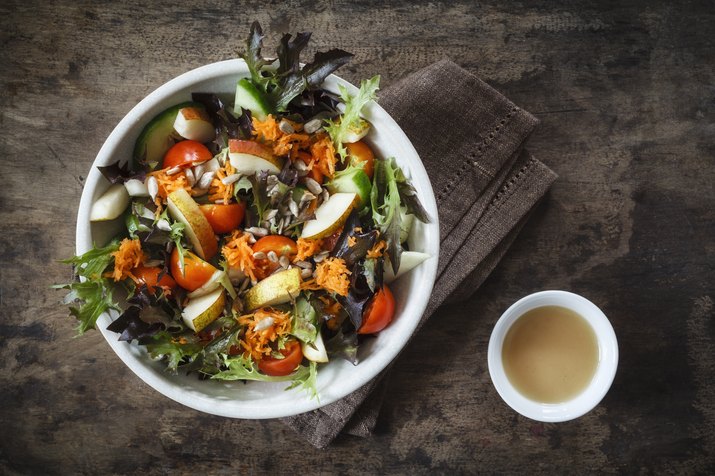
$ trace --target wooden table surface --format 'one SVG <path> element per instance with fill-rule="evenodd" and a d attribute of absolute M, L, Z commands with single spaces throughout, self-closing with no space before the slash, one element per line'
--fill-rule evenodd
<path fill-rule="evenodd" d="M 715 279 L 715 35 L 715 9 L 710 2 L 560 2 L 390 2 L 317 1 L 305 2 L 84 2 L 3 1 L 0 7 L 0 224 L 0 474 L 194 473 L 259 474 L 545 472 L 715 472 Z M 48 287 L 70 279 L 70 269 L 57 261 L 73 254 L 75 218 L 84 179 L 104 139 L 134 104 L 165 81 L 196 66 L 235 57 L 254 18 L 263 24 L 273 48 L 280 32 L 314 31 L 311 52 L 336 46 L 355 53 L 355 60 L 340 73 L 351 82 L 382 73 L 384 86 L 446 56 L 478 75 L 542 121 L 529 143 L 530 150 L 561 176 L 488 281 L 467 304 L 442 307 L 408 346 L 395 365 L 376 435 L 369 439 L 341 436 L 326 450 L 316 450 L 278 421 L 239 421 L 202 414 L 168 400 L 139 380 L 113 353 L 97 331 L 75 339 L 75 324 L 60 303 L 62 293 Z M 485 352 L 492 327 L 504 308 L 522 296 L 546 288 L 579 292 L 601 306 L 615 328 L 620 344 L 620 368 L 610 392 L 594 411 L 573 422 L 543 425 L 519 416 L 504 405 L 489 381 Z"/>

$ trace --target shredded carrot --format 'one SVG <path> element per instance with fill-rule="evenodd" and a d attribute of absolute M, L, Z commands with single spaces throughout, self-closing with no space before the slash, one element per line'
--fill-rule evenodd
<path fill-rule="evenodd" d="M 239 230 L 235 230 L 227 240 L 222 248 L 222 254 L 226 259 L 229 267 L 240 268 L 254 283 L 256 280 L 255 269 L 256 265 L 253 256 L 253 251 L 248 242 L 249 235 Z"/>
<path fill-rule="evenodd" d="M 355 237 L 355 236 L 352 235 L 348 237 L 348 247 L 354 247 L 357 241 Z"/>
<path fill-rule="evenodd" d="M 265 141 L 272 142 L 278 139 L 283 134 L 279 127 L 278 123 L 273 115 L 268 115 L 264 121 L 260 121 L 255 117 L 252 118 L 252 122 L 253 128 L 258 139 L 265 142 Z"/>
<path fill-rule="evenodd" d="M 141 241 L 137 238 L 131 240 L 126 238 L 121 241 L 118 250 L 112 253 L 114 260 L 114 268 L 113 272 L 107 274 L 117 282 L 130 277 L 135 283 L 137 279 L 131 272 L 132 269 L 142 264 L 146 261 L 146 257 L 141 248 Z"/>
<path fill-rule="evenodd" d="M 303 291 L 316 291 L 324 289 L 316 282 L 315 278 L 310 278 L 312 279 L 306 280 L 301 282 L 300 289 Z"/>
<path fill-rule="evenodd" d="M 270 356 L 273 350 L 270 344 L 275 342 L 279 337 L 287 335 L 291 330 L 291 320 L 289 312 L 281 312 L 272 308 L 264 308 L 238 318 L 239 323 L 246 326 L 245 333 L 239 342 L 247 354 L 248 354 L 255 360 L 260 360 L 266 356 Z M 273 319 L 271 325 L 261 330 L 256 331 L 256 326 L 266 318 Z"/>
<path fill-rule="evenodd" d="M 329 257 L 319 263 L 316 268 L 316 276 L 315 280 L 317 284 L 326 290 L 343 296 L 347 296 L 349 289 L 350 281 L 348 276 L 352 273 L 347 269 L 345 261 L 341 258 Z"/>
<path fill-rule="evenodd" d="M 322 247 L 323 241 L 322 239 L 307 239 L 299 238 L 297 241 L 297 245 L 298 251 L 293 261 L 301 261 L 313 256 L 320 251 Z"/>
<path fill-rule="evenodd" d="M 167 169 L 163 169 L 152 172 L 148 175 L 156 177 L 158 188 L 157 197 L 160 197 L 165 200 L 167 199 L 168 195 L 177 190 L 184 189 L 191 194 L 191 187 L 188 182 L 185 172 L 181 171 L 172 175 L 166 173 Z"/>
<path fill-rule="evenodd" d="M 273 152 L 277 155 L 281 156 L 290 155 L 292 159 L 294 159 L 299 150 L 310 147 L 310 136 L 306 134 L 293 133 L 291 134 L 285 134 L 273 143 Z"/>
<path fill-rule="evenodd" d="M 383 240 L 379 240 L 367 253 L 367 257 L 373 259 L 379 258 L 384 253 L 386 246 L 386 242 Z"/>
<path fill-rule="evenodd" d="M 336 160 L 335 154 L 336 154 L 334 145 L 330 138 L 327 134 L 319 134 L 317 139 L 310 147 L 310 151 L 315 161 L 314 167 L 328 177 L 332 178 L 335 172 Z"/>
<path fill-rule="evenodd" d="M 224 205 L 229 203 L 233 195 L 233 190 L 234 186 L 233 183 L 226 185 L 221 180 L 236 173 L 235 169 L 231 164 L 229 160 L 226 160 L 225 165 L 216 171 L 216 175 L 212 181 L 210 187 L 209 200 L 214 201 L 223 200 Z"/>

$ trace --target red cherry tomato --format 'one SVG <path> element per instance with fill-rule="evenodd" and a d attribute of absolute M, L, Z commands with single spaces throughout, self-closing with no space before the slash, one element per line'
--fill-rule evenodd
<path fill-rule="evenodd" d="M 357 334 L 374 334 L 384 329 L 392 320 L 394 316 L 395 304 L 394 298 L 390 290 L 387 285 L 383 285 L 383 288 L 377 292 L 363 313 L 363 322 Z"/>
<path fill-rule="evenodd" d="M 297 340 L 289 340 L 286 344 L 283 350 L 279 351 L 285 358 L 279 359 L 271 357 L 265 357 L 258 362 L 258 367 L 260 371 L 269 376 L 283 376 L 291 374 L 301 363 L 303 356 L 301 346 Z"/>
<path fill-rule="evenodd" d="M 210 160 L 213 156 L 209 149 L 201 143 L 193 140 L 183 140 L 171 147 L 164 156 L 162 167 L 165 168 L 180 166 L 178 167 L 186 167 L 198 163 Z"/>
<path fill-rule="evenodd" d="M 162 269 L 158 267 L 148 267 L 141 265 L 132 270 L 132 274 L 137 278 L 137 286 L 144 284 L 147 286 L 149 292 L 153 294 L 157 285 L 165 289 L 172 289 L 176 287 L 176 281 L 166 272 L 159 281 L 157 279 Z"/>
<path fill-rule="evenodd" d="M 296 242 L 289 238 L 281 235 L 268 235 L 258 240 L 252 247 L 254 253 L 261 252 L 267 254 L 273 250 L 279 259 L 282 256 L 287 256 L 291 261 L 298 251 Z M 267 277 L 281 265 L 266 258 L 254 260 L 256 267 L 255 271 L 257 279 L 261 280 Z"/>
<path fill-rule="evenodd" d="M 215 233 L 219 234 L 231 232 L 239 226 L 244 217 L 245 211 L 245 205 L 241 202 L 234 204 L 210 204 L 200 205 L 199 207 L 211 226 Z"/>
<path fill-rule="evenodd" d="M 216 270 L 214 266 L 203 260 L 193 253 L 189 251 L 184 251 L 184 271 L 181 270 L 178 250 L 175 248 L 171 255 L 170 266 L 172 276 L 178 285 L 189 291 L 194 291 L 200 287 L 209 280 Z"/>
<path fill-rule="evenodd" d="M 362 163 L 362 167 L 365 173 L 372 179 L 374 166 L 374 154 L 371 148 L 363 141 L 358 141 L 358 142 L 346 144 L 346 147 L 348 155 L 351 159 L 351 163 L 356 166 Z"/>

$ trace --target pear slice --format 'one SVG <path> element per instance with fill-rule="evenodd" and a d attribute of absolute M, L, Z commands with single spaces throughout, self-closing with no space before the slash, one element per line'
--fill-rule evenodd
<path fill-rule="evenodd" d="M 212 275 L 203 285 L 187 294 L 188 298 L 193 299 L 208 294 L 213 291 L 220 286 L 222 281 L 226 277 L 226 272 L 222 270 L 216 270 Z"/>
<path fill-rule="evenodd" d="M 146 197 L 150 196 L 147 186 L 144 181 L 136 179 L 130 179 L 126 181 L 125 180 L 124 185 L 130 197 Z"/>
<path fill-rule="evenodd" d="M 124 185 L 120 184 L 115 184 L 110 186 L 108 190 L 96 201 L 94 202 L 90 211 L 90 221 L 106 221 L 114 219 L 121 215 L 129 203 L 129 195 Z"/>
<path fill-rule="evenodd" d="M 357 194 L 352 192 L 339 192 L 330 196 L 329 199 L 318 207 L 315 212 L 315 219 L 307 221 L 304 225 L 301 235 L 302 239 L 316 239 L 326 237 L 332 234 L 342 226 L 356 203 Z"/>
<path fill-rule="evenodd" d="M 245 307 L 247 311 L 251 311 L 263 307 L 281 304 L 289 302 L 299 294 L 301 281 L 299 268 L 292 268 L 287 270 L 278 272 L 262 280 L 247 291 L 244 300 Z"/>
<path fill-rule="evenodd" d="M 173 126 L 175 131 L 181 136 L 187 139 L 204 143 L 212 140 L 215 136 L 215 129 L 205 109 L 199 107 L 192 106 L 182 108 L 178 111 Z"/>
<path fill-rule="evenodd" d="M 180 189 L 169 194 L 167 204 L 169 212 L 174 219 L 185 224 L 184 233 L 193 246 L 194 250 L 198 256 L 205 260 L 209 260 L 215 255 L 218 250 L 217 238 L 207 219 L 201 211 L 198 205 L 185 189 Z"/>
<path fill-rule="evenodd" d="M 191 299 L 182 311 L 182 318 L 185 324 L 195 332 L 199 332 L 220 316 L 223 311 L 225 303 L 224 288 L 218 288 L 211 292 L 202 296 Z"/>
<path fill-rule="evenodd" d="M 430 257 L 430 255 L 425 253 L 414 251 L 403 251 L 401 255 L 399 268 L 397 274 L 394 274 L 391 265 L 386 265 L 384 269 L 384 281 L 389 284 L 420 264 Z"/>
<path fill-rule="evenodd" d="M 278 174 L 281 170 L 283 166 L 283 160 L 274 155 L 272 149 L 264 145 L 254 141 L 247 140 L 229 139 L 229 159 L 232 166 L 236 169 L 238 173 L 245 175 L 252 175 L 260 171 L 264 170 L 272 174 Z"/>
<path fill-rule="evenodd" d="M 304 357 L 311 361 L 319 363 L 324 363 L 329 361 L 326 349 L 323 340 L 322 336 L 320 332 L 318 332 L 316 340 L 311 344 L 301 342 L 301 346 Z"/>

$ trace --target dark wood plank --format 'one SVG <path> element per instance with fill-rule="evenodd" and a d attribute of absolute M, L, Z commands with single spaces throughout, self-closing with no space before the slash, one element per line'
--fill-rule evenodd
<path fill-rule="evenodd" d="M 715 128 L 715 11 L 708 2 L 490 2 L 212 2 L 208 5 L 167 2 L 4 2 L 0 8 L 0 178 L 0 223 L 4 224 L 0 246 L 0 473 L 155 473 L 180 472 L 301 473 L 563 472 L 572 471 L 705 473 L 715 471 L 715 327 L 713 323 L 715 237 Z M 199 413 L 169 401 L 142 383 L 115 357 L 97 332 L 73 340 L 74 327 L 51 284 L 69 280 L 71 270 L 56 261 L 73 253 L 75 215 L 85 175 L 107 134 L 136 102 L 171 77 L 203 64 L 235 56 L 253 19 L 261 20 L 274 46 L 279 32 L 314 31 L 310 52 L 337 46 L 357 54 L 341 75 L 353 82 L 380 72 L 385 86 L 417 69 L 447 56 L 477 74 L 542 120 L 528 147 L 561 176 L 495 272 L 467 305 L 443 307 L 410 344 L 395 366 L 375 438 L 341 437 L 325 452 L 313 449 L 278 421 L 234 421 Z M 491 385 L 486 367 L 486 348 L 492 325 L 510 303 L 532 291 L 556 288 L 579 292 L 600 305 L 612 321 L 621 345 L 621 365 L 611 391 L 596 411 L 565 424 L 539 424 L 521 417 L 505 407 Z"/>

